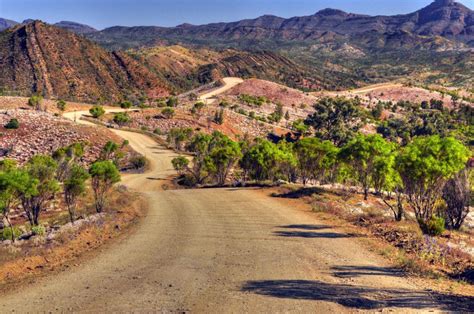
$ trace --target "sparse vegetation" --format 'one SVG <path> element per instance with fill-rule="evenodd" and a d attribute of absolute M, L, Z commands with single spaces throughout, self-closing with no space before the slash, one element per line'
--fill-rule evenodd
<path fill-rule="evenodd" d="M 103 107 L 101 106 L 93 106 L 89 111 L 92 116 L 97 119 L 98 118 L 99 118 L 105 114 L 105 111 Z"/>

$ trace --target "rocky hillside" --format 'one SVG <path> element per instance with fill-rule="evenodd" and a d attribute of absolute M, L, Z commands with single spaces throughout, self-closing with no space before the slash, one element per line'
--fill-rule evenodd
<path fill-rule="evenodd" d="M 160 42 L 187 42 L 195 44 L 227 44 L 231 42 L 244 47 L 261 46 L 267 47 L 278 41 L 308 42 L 325 40 L 350 42 L 368 48 L 383 46 L 411 48 L 415 47 L 432 49 L 439 37 L 445 38 L 442 47 L 452 49 L 458 49 L 468 45 L 474 46 L 474 12 L 465 6 L 453 0 L 437 0 L 428 6 L 410 14 L 391 16 L 371 16 L 348 13 L 333 9 L 327 9 L 320 11 L 313 15 L 286 19 L 277 16 L 267 15 L 254 19 L 243 20 L 230 23 L 216 23 L 197 26 L 185 24 L 173 28 L 155 27 L 114 27 L 90 34 L 91 38 L 100 43 L 111 48 L 140 46 L 145 45 L 154 45 Z"/>
<path fill-rule="evenodd" d="M 108 52 L 99 46 L 82 37 L 63 29 L 36 21 L 31 23 L 19 25 L 0 33 L 0 86 L 1 90 L 12 91 L 21 95 L 28 95 L 32 93 L 39 93 L 48 98 L 64 98 L 70 100 L 96 101 L 103 100 L 118 100 L 123 96 L 132 93 L 141 92 L 154 97 L 167 95 L 171 89 L 159 75 L 149 70 L 126 53 L 118 52 Z"/>
<path fill-rule="evenodd" d="M 283 83 L 292 87 L 303 89 L 319 89 L 325 86 L 325 80 L 318 75 L 316 70 L 312 72 L 298 64 L 278 54 L 268 51 L 241 51 L 233 49 L 225 49 L 217 50 L 201 48 L 191 49 L 176 45 L 163 47 L 157 47 L 128 51 L 138 61 L 142 62 L 156 73 L 160 73 L 174 86 L 179 90 L 184 91 L 192 89 L 200 85 L 216 81 L 224 77 L 259 78 Z"/>

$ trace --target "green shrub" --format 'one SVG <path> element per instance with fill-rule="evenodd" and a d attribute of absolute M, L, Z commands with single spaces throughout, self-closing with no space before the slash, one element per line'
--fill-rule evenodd
<path fill-rule="evenodd" d="M 423 233 L 429 235 L 434 236 L 438 236 L 442 234 L 444 232 L 445 228 L 445 222 L 444 218 L 436 216 L 432 216 L 431 219 L 426 222 L 420 221 L 419 220 L 420 227 Z"/>
<path fill-rule="evenodd" d="M 152 132 L 157 135 L 162 135 L 163 133 L 161 129 L 159 128 L 157 128 Z"/>
<path fill-rule="evenodd" d="M 37 226 L 33 226 L 31 229 L 32 233 L 36 235 L 42 236 L 46 233 L 46 229 L 43 225 L 39 225 Z"/>
<path fill-rule="evenodd" d="M 129 101 L 124 101 L 120 103 L 120 107 L 124 109 L 128 109 L 132 107 L 132 103 Z"/>
<path fill-rule="evenodd" d="M 6 129 L 18 129 L 20 125 L 19 126 L 19 122 L 16 118 L 12 118 L 5 126 Z"/>
<path fill-rule="evenodd" d="M 3 240 L 11 240 L 12 238 L 12 228 L 8 227 L 6 227 L 0 235 L 0 239 Z M 16 227 L 13 227 L 14 239 L 18 238 L 22 233 L 20 229 Z"/>
<path fill-rule="evenodd" d="M 130 163 L 131 161 L 131 163 L 135 169 L 140 169 L 145 167 L 146 163 L 146 158 L 143 156 L 138 156 L 131 158 Z"/>
<path fill-rule="evenodd" d="M 93 106 L 89 111 L 91 115 L 95 118 L 99 118 L 101 116 L 105 114 L 105 111 L 103 107 L 101 106 Z"/>

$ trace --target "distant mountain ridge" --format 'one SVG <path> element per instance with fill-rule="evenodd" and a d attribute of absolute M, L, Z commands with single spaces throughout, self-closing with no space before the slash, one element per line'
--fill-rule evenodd
<path fill-rule="evenodd" d="M 94 28 L 87 25 L 75 22 L 69 21 L 61 21 L 52 25 L 74 32 L 77 34 L 86 34 L 98 31 Z M 2 18 L 0 18 L 0 32 L 15 26 L 19 24 L 28 24 L 36 21 L 32 19 L 26 19 L 21 23 L 14 21 Z"/>
<path fill-rule="evenodd" d="M 120 48 L 134 48 L 142 46 L 152 46 L 161 41 L 193 43 L 194 44 L 214 42 L 245 41 L 252 43 L 260 41 L 319 41 L 327 39 L 358 43 L 367 43 L 370 48 L 372 43 L 366 39 L 378 36 L 384 41 L 386 37 L 408 34 L 420 41 L 426 41 L 426 37 L 442 37 L 449 41 L 454 41 L 453 46 L 457 48 L 463 45 L 474 47 L 474 11 L 459 3 L 452 0 L 437 0 L 426 7 L 409 14 L 390 16 L 372 16 L 349 13 L 334 9 L 324 9 L 311 16 L 294 17 L 287 19 L 271 15 L 266 15 L 253 19 L 249 19 L 228 23 L 215 23 L 197 26 L 186 24 L 171 28 L 151 26 L 147 27 L 127 27 L 115 26 L 98 32 L 90 33 L 90 38 L 105 46 L 113 49 Z M 404 42 L 402 37 L 399 42 Z"/>

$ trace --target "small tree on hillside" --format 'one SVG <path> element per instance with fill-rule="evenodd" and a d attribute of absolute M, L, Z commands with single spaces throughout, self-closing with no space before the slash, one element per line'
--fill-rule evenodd
<path fill-rule="evenodd" d="M 101 106 L 93 106 L 89 111 L 92 116 L 97 119 L 105 114 L 105 111 L 103 107 Z"/>
<path fill-rule="evenodd" d="M 472 188 L 470 184 L 469 175 L 470 169 L 466 168 L 458 173 L 447 182 L 443 190 L 443 198 L 446 203 L 446 212 L 445 214 L 446 224 L 449 229 L 459 230 L 464 222 L 469 213 L 469 211 L 471 200 L 471 190 Z"/>
<path fill-rule="evenodd" d="M 161 113 L 166 119 L 170 119 L 174 117 L 175 113 L 175 110 L 169 107 L 164 108 L 161 112 Z"/>
<path fill-rule="evenodd" d="M 447 181 L 464 168 L 470 155 L 469 150 L 461 143 L 452 137 L 444 138 L 437 136 L 421 137 L 416 138 L 402 150 L 396 160 L 398 169 L 404 186 L 404 192 L 410 205 L 414 210 L 417 219 L 421 228 L 424 233 L 431 233 L 429 226 L 430 221 L 434 218 L 435 202 L 441 197 L 443 189 Z"/>
<path fill-rule="evenodd" d="M 179 175 L 184 175 L 185 172 L 188 168 L 189 164 L 189 160 L 183 156 L 178 156 L 180 157 L 173 158 L 172 161 L 173 168 L 177 171 Z"/>
<path fill-rule="evenodd" d="M 60 189 L 59 183 L 56 179 L 56 171 L 58 166 L 54 159 L 49 156 L 40 155 L 36 155 L 25 165 L 25 170 L 29 177 L 29 180 L 25 184 L 20 187 L 20 196 L 23 209 L 30 222 L 31 226 L 35 226 L 39 225 L 39 220 L 41 212 L 45 209 L 53 197 Z"/>
<path fill-rule="evenodd" d="M 65 111 L 67 105 L 65 101 L 63 100 L 58 100 L 56 104 L 57 109 L 63 112 L 64 111 Z"/>
<path fill-rule="evenodd" d="M 329 141 L 322 141 L 317 138 L 304 138 L 295 144 L 294 148 L 298 162 L 298 172 L 305 186 L 309 180 L 316 179 L 323 179 L 335 164 L 337 159 L 337 148 Z"/>
<path fill-rule="evenodd" d="M 374 185 L 374 181 L 376 181 L 377 175 L 376 169 L 385 163 L 387 163 L 394 149 L 393 144 L 389 143 L 379 135 L 375 134 L 376 135 L 358 135 L 340 150 L 339 157 L 351 167 L 356 174 L 359 182 L 362 185 L 364 193 L 364 199 L 367 201 L 370 187 Z"/>
<path fill-rule="evenodd" d="M 92 179 L 92 188 L 94 192 L 95 201 L 95 205 L 97 213 L 101 213 L 104 209 L 106 205 L 107 198 L 107 194 L 111 188 L 114 184 L 120 181 L 120 174 L 116 166 L 112 162 L 107 160 L 108 161 L 98 161 L 92 164 L 89 170 L 89 173 Z"/>
<path fill-rule="evenodd" d="M 64 182 L 64 180 L 70 170 L 73 163 L 79 159 L 84 155 L 84 143 L 75 143 L 68 146 L 59 149 L 55 151 L 52 155 L 53 159 L 57 162 L 58 166 L 56 173 L 56 177 L 60 182 Z"/>
<path fill-rule="evenodd" d="M 11 232 L 11 239 L 14 243 L 15 239 L 15 235 L 14 228 L 10 215 L 11 211 L 15 208 L 20 204 L 20 192 L 24 186 L 28 183 L 29 179 L 28 175 L 26 172 L 18 170 L 15 163 L 8 160 L 5 160 L 1 168 L 0 175 L 0 212 L 3 216 L 3 220 L 7 222 L 10 228 Z M 5 168 L 5 161 L 7 165 Z"/>
<path fill-rule="evenodd" d="M 40 111 L 44 108 L 42 108 L 43 97 L 38 95 L 34 95 L 30 97 L 28 101 L 28 105 L 34 108 L 35 110 Z M 44 109 L 46 109 L 45 107 Z"/>
<path fill-rule="evenodd" d="M 132 103 L 129 101 L 124 101 L 120 103 L 120 107 L 124 109 L 130 109 L 132 107 Z"/>
<path fill-rule="evenodd" d="M 73 164 L 64 182 L 64 186 L 63 190 L 64 200 L 69 212 L 70 220 L 73 224 L 76 219 L 76 207 L 78 198 L 85 193 L 86 189 L 86 185 L 85 183 L 89 176 L 88 172 L 81 166 L 77 164 Z"/>
<path fill-rule="evenodd" d="M 127 112 L 120 112 L 115 114 L 114 113 L 113 121 L 120 126 L 123 126 L 129 122 L 130 122 L 131 119 Z"/>
<path fill-rule="evenodd" d="M 340 146 L 347 142 L 359 129 L 361 125 L 360 109 L 358 107 L 358 101 L 339 97 L 336 98 L 324 98 L 318 101 L 314 106 L 315 112 L 309 116 L 305 121 L 305 124 L 313 127 L 316 132 L 316 136 L 324 140 L 331 140 L 336 146 Z"/>
<path fill-rule="evenodd" d="M 212 149 L 209 154 L 210 163 L 208 167 L 210 171 L 215 177 L 217 181 L 217 184 L 221 186 L 224 185 L 229 173 L 239 159 L 242 155 L 240 149 L 239 143 L 233 141 L 226 136 L 218 132 L 213 133 L 212 145 Z"/>
<path fill-rule="evenodd" d="M 224 110 L 222 107 L 220 110 L 216 111 L 214 117 L 213 121 L 217 124 L 222 125 L 224 122 Z"/>

